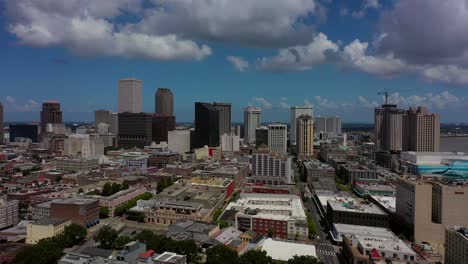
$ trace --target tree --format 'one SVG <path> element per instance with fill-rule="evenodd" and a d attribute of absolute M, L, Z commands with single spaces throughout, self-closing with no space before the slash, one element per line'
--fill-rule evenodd
<path fill-rule="evenodd" d="M 127 211 L 127 220 L 136 221 L 143 223 L 145 220 L 145 215 L 141 212 L 137 212 Z"/>
<path fill-rule="evenodd" d="M 118 192 L 121 190 L 121 185 L 117 183 L 112 183 L 111 188 L 111 190 L 109 196 Z"/>
<path fill-rule="evenodd" d="M 79 188 L 78 193 L 79 194 L 84 192 L 85 191 L 81 188 Z"/>
<path fill-rule="evenodd" d="M 110 194 L 111 192 L 111 184 L 108 182 L 107 181 L 104 185 L 102 190 L 101 193 L 102 196 L 106 196 L 106 197 L 112 194 Z"/>
<path fill-rule="evenodd" d="M 62 176 L 58 175 L 57 175 L 55 179 L 55 182 L 60 182 L 62 180 Z"/>
<path fill-rule="evenodd" d="M 104 219 L 109 217 L 109 213 L 110 213 L 108 208 L 106 207 L 100 207 L 99 213 L 99 217 L 102 219 Z"/>
<path fill-rule="evenodd" d="M 238 259 L 238 257 L 237 252 L 223 245 L 218 245 L 211 247 L 206 250 L 206 264 L 216 264 L 220 263 L 231 264 L 236 264 Z"/>
<path fill-rule="evenodd" d="M 71 224 L 65 227 L 63 235 L 71 242 L 70 247 L 77 244 L 81 243 L 86 237 L 87 233 L 87 230 L 83 227 L 81 225 L 75 224 Z"/>
<path fill-rule="evenodd" d="M 63 248 L 58 242 L 53 239 L 49 238 L 47 239 L 43 239 L 38 242 L 35 246 L 29 246 L 24 249 L 19 253 L 16 256 L 12 263 L 25 264 L 31 263 L 40 264 L 56 263 L 60 258 L 62 254 Z"/>
<path fill-rule="evenodd" d="M 240 256 L 237 262 L 239 264 L 269 264 L 273 263 L 273 261 L 271 257 L 267 255 L 266 251 L 252 250 L 249 251 Z"/>
<path fill-rule="evenodd" d="M 125 190 L 129 188 L 129 185 L 127 180 L 125 180 L 122 182 L 121 189 L 124 190 Z"/>
<path fill-rule="evenodd" d="M 316 258 L 312 256 L 299 256 L 295 255 L 292 259 L 289 259 L 287 263 L 290 264 L 324 264 Z"/>
<path fill-rule="evenodd" d="M 202 249 L 192 240 L 175 241 L 171 239 L 170 239 L 165 243 L 171 243 L 175 244 L 174 252 L 178 254 L 186 255 L 187 257 L 187 262 L 190 263 L 200 263 L 201 261 L 201 255 Z"/>
<path fill-rule="evenodd" d="M 114 244 L 114 248 L 117 249 L 123 249 L 126 244 L 132 241 L 132 239 L 130 237 L 126 236 L 119 236 L 116 240 Z"/>
<path fill-rule="evenodd" d="M 115 241 L 118 237 L 118 232 L 109 226 L 103 226 L 99 231 L 94 238 L 95 241 L 100 243 L 100 247 L 106 249 L 112 249 L 114 245 Z"/>

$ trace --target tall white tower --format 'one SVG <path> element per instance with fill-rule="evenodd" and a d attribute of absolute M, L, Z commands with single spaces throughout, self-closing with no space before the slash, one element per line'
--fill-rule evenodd
<path fill-rule="evenodd" d="M 297 118 L 302 115 L 307 115 L 313 117 L 313 107 L 311 106 L 292 106 L 290 109 L 291 113 L 291 117 L 290 124 L 291 128 L 290 135 L 290 141 L 291 145 L 295 145 L 296 143 L 296 132 Z"/>
<path fill-rule="evenodd" d="M 122 79 L 118 81 L 118 113 L 128 112 L 133 113 L 138 113 L 142 112 L 142 82 L 143 81 L 131 78 L 129 79 Z"/>
<path fill-rule="evenodd" d="M 252 107 L 246 107 L 244 111 L 244 142 L 249 143 L 253 143 L 255 140 L 255 136 L 256 128 L 260 127 L 261 125 L 261 116 L 262 112 L 260 108 Z"/>

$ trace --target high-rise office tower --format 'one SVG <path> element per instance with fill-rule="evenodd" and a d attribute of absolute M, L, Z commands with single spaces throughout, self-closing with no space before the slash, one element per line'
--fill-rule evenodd
<path fill-rule="evenodd" d="M 3 144 L 4 140 L 4 136 L 3 127 L 4 126 L 3 121 L 3 106 L 1 102 L 0 103 L 0 144 Z"/>
<path fill-rule="evenodd" d="M 121 113 L 127 112 L 132 113 L 138 113 L 142 112 L 142 81 L 132 78 L 127 79 L 122 79 L 118 81 L 118 112 Z"/>
<path fill-rule="evenodd" d="M 10 142 L 15 142 L 17 138 L 30 138 L 33 143 L 37 143 L 38 141 L 38 125 L 36 124 L 13 124 L 9 126 L 10 138 Z"/>
<path fill-rule="evenodd" d="M 260 108 L 252 107 L 246 107 L 244 111 L 244 142 L 247 143 L 253 143 L 255 140 L 255 136 L 256 128 L 260 127 L 261 125 L 261 116 L 262 112 Z"/>
<path fill-rule="evenodd" d="M 231 133 L 231 103 L 224 103 L 214 102 L 213 105 L 215 108 L 219 110 L 219 131 L 220 135 L 227 134 Z"/>
<path fill-rule="evenodd" d="M 145 113 L 130 113 L 127 112 L 123 113 L 118 113 L 118 146 L 122 148 L 131 148 L 136 147 L 140 148 L 151 145 L 152 139 L 152 115 Z"/>
<path fill-rule="evenodd" d="M 455 226 L 446 228 L 445 233 L 445 264 L 455 264 L 468 263 L 468 228 L 461 226 Z"/>
<path fill-rule="evenodd" d="M 170 89 L 168 88 L 158 88 L 157 92 L 155 94 L 155 112 L 158 114 L 167 114 L 165 115 L 173 116 L 173 95 Z"/>
<path fill-rule="evenodd" d="M 111 113 L 109 110 L 101 109 L 100 109 L 95 111 L 95 123 L 96 127 L 101 123 L 110 124 L 111 117 Z"/>
<path fill-rule="evenodd" d="M 171 131 L 175 129 L 175 123 L 176 125 L 175 117 L 173 116 L 168 115 L 164 114 L 153 114 L 152 119 L 152 141 L 153 141 L 159 144 L 160 143 L 164 141 L 164 142 L 168 142 L 168 135 L 169 131 Z"/>
<path fill-rule="evenodd" d="M 209 103 L 195 102 L 195 127 L 194 142 L 192 143 L 194 148 L 199 148 L 204 146 L 215 147 L 219 146 L 220 133 L 219 132 L 219 110 L 211 104 Z"/>
<path fill-rule="evenodd" d="M 416 108 L 410 108 L 404 117 L 404 134 L 403 132 L 404 145 L 403 149 L 409 151 L 432 152 L 438 152 L 440 148 L 440 116 L 437 114 L 429 113 L 426 107 L 420 107 Z"/>
<path fill-rule="evenodd" d="M 283 124 L 272 124 L 268 125 L 268 146 L 271 151 L 283 154 L 287 154 L 287 126 Z"/>
<path fill-rule="evenodd" d="M 302 115 L 297 118 L 296 127 L 296 145 L 297 153 L 300 158 L 304 158 L 313 156 L 314 136 L 314 121 L 311 115 Z"/>
<path fill-rule="evenodd" d="M 116 135 L 118 134 L 118 113 L 111 113 L 110 118 L 109 128 L 109 132 Z"/>
<path fill-rule="evenodd" d="M 299 116 L 304 115 L 308 115 L 313 117 L 313 107 L 311 106 L 293 106 L 290 108 L 291 114 L 290 112 L 291 116 L 290 124 L 291 128 L 290 135 L 290 143 L 293 145 L 297 144 L 296 143 L 296 120 Z"/>
<path fill-rule="evenodd" d="M 57 101 L 47 101 L 42 104 L 41 119 L 41 134 L 45 133 L 47 128 L 47 124 L 61 124 L 63 123 L 62 116 L 62 112 L 60 109 L 60 103 Z"/>
<path fill-rule="evenodd" d="M 264 126 L 263 126 L 256 128 L 255 137 L 255 144 L 257 148 L 261 146 L 262 145 L 268 146 L 268 127 Z"/>
<path fill-rule="evenodd" d="M 318 135 L 321 132 L 328 134 L 331 134 L 338 135 L 342 133 L 341 119 L 337 116 L 318 116 L 314 118 L 315 130 L 315 131 Z"/>
<path fill-rule="evenodd" d="M 386 104 L 381 107 L 375 109 L 375 132 L 374 137 L 375 145 L 375 151 L 401 151 L 403 148 L 403 116 L 405 115 L 405 111 L 402 109 L 398 109 L 397 105 L 391 104 Z"/>

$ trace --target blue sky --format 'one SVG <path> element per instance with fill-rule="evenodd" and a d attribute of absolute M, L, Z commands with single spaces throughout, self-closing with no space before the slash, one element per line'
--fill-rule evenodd
<path fill-rule="evenodd" d="M 93 120 L 93 110 L 101 108 L 116 110 L 117 98 L 117 79 L 133 77 L 143 80 L 143 110 L 150 112 L 154 110 L 154 92 L 159 87 L 171 87 L 175 96 L 175 111 L 178 121 L 193 121 L 194 101 L 224 101 L 233 103 L 233 120 L 242 121 L 242 108 L 255 104 L 264 110 L 264 121 L 288 121 L 290 105 L 313 104 L 316 114 L 341 116 L 345 122 L 373 122 L 373 107 L 382 103 L 382 97 L 376 94 L 386 89 L 391 92 L 391 101 L 403 107 L 426 105 L 431 111 L 440 113 L 443 122 L 468 121 L 464 113 L 468 105 L 464 98 L 468 93 L 468 3 L 464 0 L 448 0 L 443 4 L 435 0 L 352 0 L 276 0 L 200 1 L 126 0 L 99 1 L 79 0 L 5 0 L 0 2 L 3 14 L 0 18 L 0 68 L 2 84 L 0 99 L 5 109 L 5 121 L 39 120 L 40 102 L 51 99 L 59 100 L 62 104 L 65 119 L 69 121 Z"/>

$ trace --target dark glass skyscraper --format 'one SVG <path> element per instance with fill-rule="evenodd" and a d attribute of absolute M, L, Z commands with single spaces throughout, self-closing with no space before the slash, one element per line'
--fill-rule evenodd
<path fill-rule="evenodd" d="M 155 112 L 158 114 L 167 114 L 165 115 L 173 116 L 173 95 L 170 89 L 168 88 L 158 88 L 158 89 L 155 95 Z"/>
<path fill-rule="evenodd" d="M 118 146 L 127 149 L 135 147 L 142 148 L 151 145 L 152 139 L 152 118 L 151 114 L 143 113 L 132 113 L 127 112 L 123 113 L 118 113 Z"/>
<path fill-rule="evenodd" d="M 4 122 L 3 119 L 3 106 L 0 102 L 0 144 L 3 144 L 4 140 L 3 123 Z"/>
<path fill-rule="evenodd" d="M 175 121 L 175 117 L 173 116 L 162 114 L 153 114 L 152 119 L 152 141 L 153 141 L 159 144 L 159 143 L 163 141 L 167 142 L 168 140 L 168 132 L 174 130 L 176 122 Z"/>
<path fill-rule="evenodd" d="M 220 134 L 219 127 L 219 110 L 211 104 L 209 103 L 195 102 L 195 134 L 194 141 L 192 145 L 193 147 L 198 148 L 202 147 L 206 145 L 210 147 L 218 147 L 219 145 Z"/>
<path fill-rule="evenodd" d="M 38 141 L 38 125 L 34 124 L 13 124 L 9 126 L 10 138 L 10 142 L 15 142 L 15 139 L 19 137 L 23 138 L 27 138 L 31 139 L 33 143 L 37 143 Z"/>
<path fill-rule="evenodd" d="M 63 123 L 62 116 L 62 112 L 60 109 L 60 103 L 57 101 L 47 101 L 42 104 L 41 118 L 41 133 L 44 133 L 46 130 L 46 125 L 49 124 L 61 124 Z"/>

